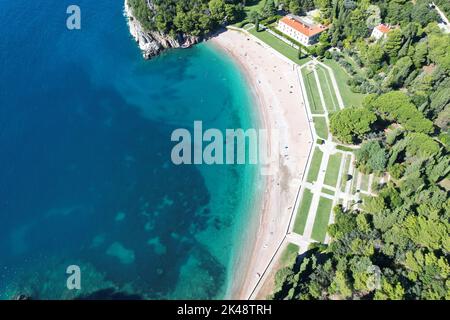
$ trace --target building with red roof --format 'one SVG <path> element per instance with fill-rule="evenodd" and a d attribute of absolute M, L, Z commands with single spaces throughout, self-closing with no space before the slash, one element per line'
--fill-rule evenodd
<path fill-rule="evenodd" d="M 279 30 L 291 38 L 307 46 L 317 43 L 320 34 L 328 28 L 322 25 L 314 23 L 309 17 L 301 17 L 293 15 L 287 15 L 280 20 L 278 24 L 278 30 Z"/>
<path fill-rule="evenodd" d="M 391 29 L 388 25 L 382 24 L 380 24 L 374 28 L 372 33 L 371 36 L 376 39 L 379 40 L 377 39 L 385 38 L 387 35 L 391 30 Z"/>

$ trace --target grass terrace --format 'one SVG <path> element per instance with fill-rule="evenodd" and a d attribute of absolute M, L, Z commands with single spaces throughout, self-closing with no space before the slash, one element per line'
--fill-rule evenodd
<path fill-rule="evenodd" d="M 331 155 L 329 159 L 324 183 L 329 186 L 334 187 L 336 187 L 338 180 L 341 164 L 342 157 L 342 153 L 338 153 Z"/>
<path fill-rule="evenodd" d="M 323 188 L 322 191 L 322 193 L 327 194 L 333 196 L 335 195 L 335 192 L 326 188 Z"/>
<path fill-rule="evenodd" d="M 282 266 L 285 266 L 293 264 L 298 256 L 299 248 L 297 245 L 290 243 L 289 243 L 285 249 L 280 259 L 280 262 Z"/>
<path fill-rule="evenodd" d="M 369 180 L 370 176 L 366 174 L 362 174 L 361 182 L 361 186 L 360 187 L 361 191 L 369 192 Z"/>
<path fill-rule="evenodd" d="M 332 200 L 322 197 L 321 196 L 319 203 L 313 228 L 312 233 L 312 239 L 320 242 L 324 242 L 325 240 L 333 204 Z"/>
<path fill-rule="evenodd" d="M 352 183 L 352 187 L 351 187 L 352 189 L 351 190 L 354 195 L 357 191 L 357 184 L 359 172 L 356 168 L 353 172 Z"/>
<path fill-rule="evenodd" d="M 313 195 L 309 189 L 305 189 L 302 198 L 301 203 L 299 207 L 294 225 L 294 232 L 300 234 L 301 236 L 304 232 L 310 208 Z"/>
<path fill-rule="evenodd" d="M 345 107 L 354 106 L 360 106 L 364 97 L 364 94 L 352 92 L 350 86 L 346 83 L 351 77 L 347 73 L 336 61 L 329 59 L 325 59 L 324 64 L 325 64 L 332 68 L 344 103 Z"/>
<path fill-rule="evenodd" d="M 345 158 L 344 169 L 342 173 L 342 177 L 340 189 L 343 192 L 345 192 L 346 183 L 348 182 L 348 174 L 351 163 L 351 155 L 345 155 Z"/>
<path fill-rule="evenodd" d="M 332 82 L 329 74 L 327 70 L 326 69 L 319 65 L 317 69 L 318 76 L 323 94 L 324 99 L 326 108 L 327 108 L 328 112 L 333 112 L 339 110 L 339 106 L 335 91 L 332 85 Z"/>
<path fill-rule="evenodd" d="M 313 121 L 315 129 L 316 132 L 319 137 L 325 140 L 327 140 L 329 135 L 329 133 L 325 117 L 313 117 Z"/>
<path fill-rule="evenodd" d="M 265 5 L 266 1 L 267 0 L 247 0 L 245 5 L 244 10 L 248 18 L 250 12 L 255 11 L 257 12 L 263 9 Z"/>
<path fill-rule="evenodd" d="M 302 75 L 304 79 L 306 90 L 307 97 L 310 105 L 310 110 L 312 114 L 323 114 L 324 110 L 321 102 L 318 88 L 316 80 L 313 71 L 308 70 L 308 68 L 302 68 Z"/>
<path fill-rule="evenodd" d="M 320 147 L 316 147 L 312 158 L 311 163 L 308 174 L 307 179 L 308 182 L 312 183 L 316 181 L 318 177 L 319 172 L 323 156 L 323 152 L 318 148 Z"/>

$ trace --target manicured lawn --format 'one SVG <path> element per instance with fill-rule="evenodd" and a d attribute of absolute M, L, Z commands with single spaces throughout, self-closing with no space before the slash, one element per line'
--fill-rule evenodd
<path fill-rule="evenodd" d="M 335 192 L 331 190 L 324 188 L 322 189 L 322 193 L 327 194 L 333 196 L 335 195 Z"/>
<path fill-rule="evenodd" d="M 302 199 L 298 210 L 297 213 L 294 225 L 293 231 L 298 234 L 303 235 L 309 212 L 313 195 L 309 189 L 305 189 L 303 193 Z"/>
<path fill-rule="evenodd" d="M 317 179 L 319 172 L 323 156 L 323 152 L 317 147 L 316 147 L 312 158 L 310 167 L 307 178 L 307 181 L 311 183 L 315 182 Z"/>
<path fill-rule="evenodd" d="M 247 0 L 246 3 L 246 7 L 245 5 L 244 9 L 247 15 L 248 16 L 250 12 L 255 11 L 259 11 L 264 7 L 266 0 Z"/>
<path fill-rule="evenodd" d="M 369 175 L 363 174 L 362 177 L 361 181 L 361 185 L 360 189 L 363 191 L 368 191 L 369 189 Z"/>
<path fill-rule="evenodd" d="M 330 156 L 328 163 L 325 179 L 324 183 L 329 186 L 336 187 L 338 180 L 341 163 L 342 157 L 342 153 L 337 153 L 335 154 Z"/>
<path fill-rule="evenodd" d="M 351 162 L 351 157 L 350 155 L 346 155 L 345 157 L 344 170 L 342 173 L 341 187 L 341 191 L 344 192 L 345 192 L 346 182 L 347 184 L 348 178 L 348 173 Z"/>
<path fill-rule="evenodd" d="M 329 199 L 321 197 L 319 203 L 313 228 L 311 237 L 315 240 L 320 242 L 324 242 L 325 240 L 333 203 L 333 201 Z"/>
<path fill-rule="evenodd" d="M 355 169 L 353 173 L 352 182 L 352 194 L 356 194 L 357 188 L 358 177 L 359 173 L 358 169 Z"/>
<path fill-rule="evenodd" d="M 339 110 L 339 108 L 334 88 L 331 81 L 328 71 L 323 68 L 324 67 L 318 66 L 317 71 L 321 87 L 323 94 L 326 107 L 329 112 L 333 112 L 334 111 Z"/>
<path fill-rule="evenodd" d="M 327 140 L 328 138 L 328 129 L 325 117 L 313 117 L 313 119 L 315 130 L 318 136 L 323 139 Z"/>
<path fill-rule="evenodd" d="M 285 267 L 294 263 L 298 255 L 299 249 L 300 248 L 296 245 L 292 243 L 289 243 L 282 254 L 281 259 L 280 257 L 280 262 L 282 265 L 282 267 Z"/>
<path fill-rule="evenodd" d="M 337 149 L 341 151 L 348 152 L 352 152 L 356 151 L 354 149 L 347 146 L 339 145 L 337 145 L 336 148 Z"/>
<path fill-rule="evenodd" d="M 321 102 L 316 80 L 313 72 L 309 71 L 307 67 L 302 69 L 302 74 L 304 81 L 306 89 L 306 92 L 310 107 L 311 110 L 310 110 L 312 114 L 323 114 L 324 110 Z"/>
<path fill-rule="evenodd" d="M 351 78 L 342 67 L 335 61 L 331 59 L 325 59 L 324 63 L 333 69 L 337 84 L 339 88 L 345 107 L 354 106 L 360 106 L 365 95 L 359 93 L 355 93 L 351 91 L 350 87 L 346 82 Z"/>
<path fill-rule="evenodd" d="M 284 42 L 266 31 L 257 32 L 255 28 L 248 31 L 262 41 L 294 62 L 299 65 L 302 65 L 310 61 L 310 57 L 299 59 L 298 54 L 298 50 L 290 46 Z"/>

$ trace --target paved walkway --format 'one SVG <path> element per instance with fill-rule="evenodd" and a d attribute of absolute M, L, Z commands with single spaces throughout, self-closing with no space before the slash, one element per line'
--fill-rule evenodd
<path fill-rule="evenodd" d="M 300 248 L 299 252 L 306 252 L 311 242 L 309 240 L 302 236 L 294 233 L 289 233 L 286 238 L 288 242 L 295 244 Z"/>

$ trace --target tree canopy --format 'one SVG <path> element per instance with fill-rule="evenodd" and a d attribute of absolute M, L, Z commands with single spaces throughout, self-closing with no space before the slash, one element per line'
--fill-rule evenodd
<path fill-rule="evenodd" d="M 344 143 L 354 143 L 359 141 L 363 138 L 365 134 L 371 131 L 371 127 L 377 119 L 376 114 L 367 109 L 360 107 L 349 107 L 351 108 L 346 108 L 331 115 L 330 120 L 330 130 L 333 135 Z"/>
<path fill-rule="evenodd" d="M 136 18 L 141 22 L 144 28 L 150 31 L 158 31 L 173 35 L 181 33 L 189 35 L 200 36 L 207 34 L 222 24 L 233 23 L 243 18 L 244 14 L 244 7 L 240 0 L 151 0 L 153 7 L 149 8 L 147 0 L 129 0 L 130 5 Z"/>
<path fill-rule="evenodd" d="M 370 103 L 369 108 L 373 110 L 383 119 L 391 122 L 395 122 L 405 127 L 405 129 L 412 131 L 426 133 L 432 133 L 434 129 L 432 121 L 426 119 L 422 113 L 418 110 L 405 93 L 398 91 L 391 91 L 376 98 Z"/>

